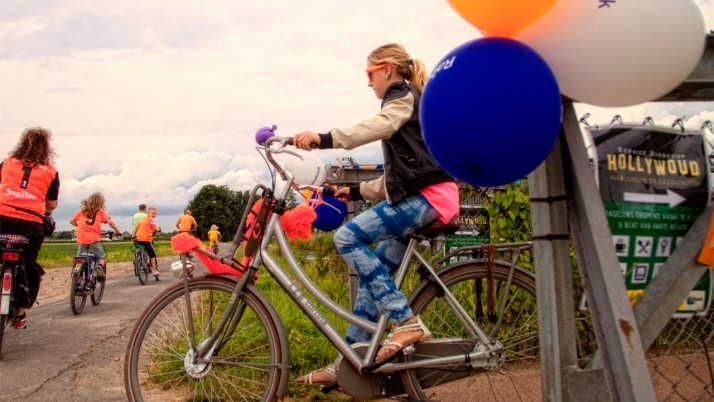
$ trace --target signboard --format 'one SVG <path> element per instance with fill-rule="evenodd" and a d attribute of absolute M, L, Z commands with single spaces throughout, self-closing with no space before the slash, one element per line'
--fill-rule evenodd
<path fill-rule="evenodd" d="M 593 160 L 600 191 L 618 259 L 631 301 L 635 301 L 662 267 L 709 201 L 708 167 L 702 134 L 651 126 L 640 126 L 623 124 L 589 129 L 594 145 Z M 675 316 L 680 317 L 706 313 L 711 302 L 712 290 L 712 277 L 709 269 L 681 306 Z"/>
<path fill-rule="evenodd" d="M 481 206 L 463 205 L 460 208 L 459 218 L 460 228 L 455 234 L 446 236 L 445 251 L 448 254 L 452 249 L 491 243 L 489 223 L 489 216 L 487 210 Z M 472 256 L 459 256 L 450 258 L 450 263 L 454 263 L 463 259 L 468 259 Z"/>

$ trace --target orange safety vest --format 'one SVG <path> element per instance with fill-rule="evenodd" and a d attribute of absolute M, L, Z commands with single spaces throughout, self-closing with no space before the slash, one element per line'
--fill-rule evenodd
<path fill-rule="evenodd" d="M 57 173 L 56 169 L 50 165 L 37 165 L 33 167 L 25 166 L 19 159 L 12 157 L 7 157 L 2 164 L 0 188 L 0 215 L 29 221 L 42 222 L 40 217 L 13 208 L 13 206 L 30 210 L 42 215 L 45 213 L 46 195 Z"/>

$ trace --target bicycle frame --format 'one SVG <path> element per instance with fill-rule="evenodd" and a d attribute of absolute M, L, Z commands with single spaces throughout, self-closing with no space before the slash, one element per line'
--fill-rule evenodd
<path fill-rule="evenodd" d="M 419 367 L 433 367 L 465 362 L 462 354 L 456 356 L 425 359 L 409 363 L 389 363 L 377 368 L 373 366 L 374 359 L 380 347 L 381 339 L 386 330 L 388 318 L 382 314 L 376 324 L 353 314 L 326 296 L 305 273 L 290 250 L 288 240 L 280 225 L 278 217 L 272 216 L 261 247 L 259 256 L 262 263 L 273 278 L 348 361 L 361 372 L 387 373 Z M 411 238 L 403 259 L 395 275 L 395 284 L 400 288 L 408 272 L 412 259 L 416 258 L 443 290 L 448 304 L 456 311 L 462 324 L 484 345 L 486 350 L 475 351 L 468 356 L 471 361 L 487 358 L 493 350 L 492 343 L 488 337 L 461 307 L 438 277 L 437 273 L 430 265 L 416 250 L 418 242 L 415 238 Z M 315 305 L 303 293 L 296 284 L 268 251 L 268 245 L 272 237 L 276 239 L 283 257 L 287 262 L 292 272 L 310 295 L 331 312 L 348 322 L 374 334 L 363 359 L 359 356 Z"/>
<path fill-rule="evenodd" d="M 274 213 L 269 217 L 261 235 L 260 244 L 248 267 L 248 272 L 238 280 L 226 309 L 210 337 L 195 346 L 194 328 L 189 328 L 194 363 L 209 363 L 214 350 L 222 344 L 220 336 L 230 336 L 231 329 L 235 327 L 242 316 L 238 309 L 238 296 L 244 287 L 251 281 L 261 264 L 294 302 L 349 362 L 362 374 L 375 373 L 390 373 L 403 370 L 469 363 L 473 367 L 486 366 L 485 361 L 503 349 L 499 343 L 492 341 L 459 304 L 440 279 L 435 270 L 415 249 L 419 242 L 414 236 L 410 240 L 403 259 L 395 275 L 395 283 L 400 289 L 409 270 L 411 261 L 415 258 L 442 290 L 449 306 L 453 309 L 462 325 L 469 330 L 471 336 L 480 340 L 481 347 L 468 354 L 468 362 L 462 353 L 452 356 L 428 358 L 412 362 L 396 362 L 379 365 L 373 363 L 380 347 L 381 339 L 387 329 L 388 317 L 382 315 L 376 323 L 358 317 L 325 295 L 305 273 L 292 253 L 286 236 L 279 221 L 280 213 Z M 271 254 L 268 247 L 272 239 L 276 239 L 282 256 L 297 279 L 305 288 L 306 292 L 315 298 L 317 302 L 342 319 L 373 334 L 364 357 L 359 356 L 329 321 L 303 292 Z M 272 152 L 296 154 L 284 149 L 287 139 L 275 137 L 268 140 L 263 148 L 267 158 L 286 183 L 279 191 L 279 195 L 274 196 L 271 190 L 259 184 L 252 190 L 247 207 L 230 251 L 230 255 L 235 255 L 241 241 L 245 223 L 258 191 L 263 189 L 267 201 L 277 200 L 277 206 L 282 207 L 293 187 L 293 176 L 282 168 L 272 157 Z M 188 286 L 188 279 L 184 279 L 184 284 L 187 313 L 191 315 L 191 304 Z M 280 142 L 279 150 L 271 150 L 271 144 Z M 217 256 L 198 248 L 197 251 L 216 258 Z M 298 190 L 307 189 L 311 186 L 301 186 Z"/>
<path fill-rule="evenodd" d="M 132 249 L 132 253 L 136 255 L 138 254 L 143 261 L 150 266 L 150 258 L 147 253 L 144 246 L 140 245 L 138 245 L 133 248 Z M 135 269 L 135 273 L 137 276 L 140 272 L 136 271 L 136 266 Z"/>
<path fill-rule="evenodd" d="M 86 261 L 86 266 L 85 277 L 87 281 L 91 281 L 92 278 L 95 272 L 95 266 L 97 261 L 96 256 L 93 252 L 83 252 L 73 258 L 73 264 L 77 265 L 81 268 L 82 264 Z"/>

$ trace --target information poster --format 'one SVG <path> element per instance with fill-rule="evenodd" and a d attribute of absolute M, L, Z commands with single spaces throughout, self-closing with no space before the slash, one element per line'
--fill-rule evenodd
<path fill-rule="evenodd" d="M 622 273 L 625 279 L 630 299 L 634 303 L 661 268 L 706 206 L 709 199 L 708 169 L 702 134 L 651 126 L 615 125 L 589 129 L 595 147 L 593 159 L 605 210 Z M 706 314 L 711 302 L 712 281 L 710 269 L 683 302 L 675 316 L 679 317 Z"/>

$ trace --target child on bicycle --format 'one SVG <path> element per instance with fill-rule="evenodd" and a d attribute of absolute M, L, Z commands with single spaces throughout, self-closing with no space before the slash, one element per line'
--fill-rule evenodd
<path fill-rule="evenodd" d="M 396 286 L 391 276 L 398 267 L 407 245 L 408 235 L 436 219 L 446 222 L 458 215 L 459 207 L 458 189 L 453 178 L 441 169 L 430 154 L 423 140 L 419 119 L 419 102 L 427 77 L 423 63 L 410 57 L 401 45 L 387 44 L 376 49 L 368 56 L 366 72 L 369 86 L 382 101 L 380 113 L 350 127 L 333 129 L 326 133 L 303 132 L 295 135 L 295 146 L 310 152 L 314 143 L 321 149 L 339 148 L 348 149 L 380 140 L 384 157 L 384 175 L 373 181 L 337 190 L 335 196 L 341 200 L 386 199 L 343 225 L 335 234 L 334 242 L 339 253 L 359 278 L 358 293 L 354 308 L 355 314 L 375 322 L 380 314 L 387 314 L 393 323 L 389 340 L 383 344 L 376 357 L 376 363 L 383 363 L 393 358 L 406 346 L 429 339 L 431 334 L 419 317 L 414 316 L 405 296 Z M 334 364 L 298 378 L 297 382 L 303 384 L 322 385 L 336 382 Z M 371 333 L 350 324 L 346 337 L 348 343 L 365 342 L 371 340 Z M 374 251 L 368 246 L 375 242 L 379 242 Z"/>
<path fill-rule="evenodd" d="M 153 275 L 157 278 L 160 274 L 157 268 L 156 252 L 153 246 L 153 237 L 154 233 L 158 232 L 158 228 L 154 221 L 157 211 L 153 206 L 148 209 L 148 216 L 141 221 L 137 226 L 132 236 L 137 239 L 137 244 L 143 246 L 149 256 Z"/>
<path fill-rule="evenodd" d="M 121 233 L 106 211 L 105 198 L 101 192 L 95 192 L 85 199 L 81 201 L 81 209 L 68 222 L 77 228 L 76 232 L 78 247 L 77 255 L 90 251 L 95 255 L 97 262 L 96 269 L 97 277 L 97 281 L 104 282 L 106 278 L 106 267 L 105 254 L 101 243 L 102 237 L 101 224 L 107 224 L 117 233 Z"/>
<path fill-rule="evenodd" d="M 213 248 L 214 244 L 215 245 L 217 250 L 219 241 L 221 240 L 221 235 L 218 229 L 219 229 L 217 225 L 213 224 L 208 232 L 209 242 L 209 247 Z"/>

